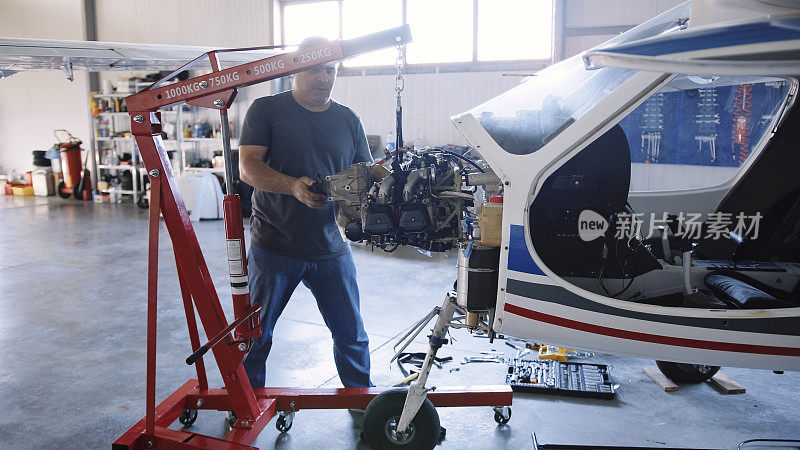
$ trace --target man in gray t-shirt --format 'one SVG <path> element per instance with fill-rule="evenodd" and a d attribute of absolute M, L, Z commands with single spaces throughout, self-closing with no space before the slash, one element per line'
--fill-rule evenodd
<path fill-rule="evenodd" d="M 301 280 L 311 291 L 334 340 L 334 358 L 341 381 L 345 387 L 371 386 L 368 340 L 361 318 L 355 268 L 348 244 L 343 241 L 335 222 L 335 205 L 309 189 L 317 173 L 324 177 L 341 171 L 355 163 L 372 161 L 361 121 L 352 110 L 331 100 L 330 96 L 339 63 L 327 63 L 294 75 L 294 86 L 291 91 L 257 99 L 250 107 L 244 120 L 240 141 L 240 178 L 255 188 L 252 199 L 251 244 L 248 255 L 249 284 L 253 301 L 262 303 L 262 336 L 253 346 L 243 363 L 253 387 L 265 386 L 266 361 L 271 347 L 274 325 Z M 311 38 L 301 43 L 301 48 L 325 42 L 320 38 Z"/>

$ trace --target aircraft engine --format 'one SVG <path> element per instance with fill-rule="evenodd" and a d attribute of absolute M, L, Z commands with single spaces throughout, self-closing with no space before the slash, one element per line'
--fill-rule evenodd
<path fill-rule="evenodd" d="M 469 239 L 469 227 L 463 224 L 466 210 L 474 204 L 474 188 L 468 185 L 471 176 L 484 184 L 496 184 L 500 181 L 493 173 L 487 172 L 475 162 L 446 149 L 425 148 L 412 152 L 407 150 L 404 164 L 393 163 L 393 169 L 383 178 L 370 173 L 370 165 L 366 163 L 356 164 L 341 172 L 327 177 L 321 181 L 321 191 L 332 201 L 336 201 L 339 209 L 337 221 L 345 237 L 351 241 L 368 243 L 391 252 L 401 245 L 410 245 L 427 251 L 440 252 L 453 248 L 459 240 Z M 462 166 L 464 160 L 475 166 L 468 170 Z"/>

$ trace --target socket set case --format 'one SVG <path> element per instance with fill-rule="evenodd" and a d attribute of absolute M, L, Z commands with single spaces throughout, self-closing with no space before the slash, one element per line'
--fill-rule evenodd
<path fill-rule="evenodd" d="M 610 377 L 607 365 L 601 364 L 562 362 L 547 360 L 532 360 L 510 359 L 505 383 L 510 385 L 514 391 L 549 393 L 556 393 L 571 396 L 602 398 L 613 398 L 615 394 L 614 386 Z"/>

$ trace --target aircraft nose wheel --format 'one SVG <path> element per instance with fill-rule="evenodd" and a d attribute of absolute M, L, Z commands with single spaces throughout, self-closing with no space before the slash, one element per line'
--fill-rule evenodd
<path fill-rule="evenodd" d="M 404 445 L 413 441 L 416 436 L 416 431 L 413 425 L 413 423 L 408 426 L 404 432 L 397 432 L 397 423 L 401 416 L 397 416 L 390 419 L 385 425 L 384 430 L 386 438 L 395 445 Z"/>
<path fill-rule="evenodd" d="M 426 399 L 409 426 L 402 432 L 398 432 L 397 425 L 401 415 L 407 393 L 407 389 L 393 389 L 384 392 L 375 397 L 366 408 L 364 422 L 364 439 L 371 448 L 378 449 L 386 449 L 399 448 L 413 450 L 423 450 L 432 449 L 440 442 L 442 434 L 438 413 L 430 400 Z"/>
<path fill-rule="evenodd" d="M 499 407 L 493 407 L 494 413 L 494 421 L 501 425 L 508 423 L 511 417 L 512 412 L 510 406 L 503 406 Z"/>

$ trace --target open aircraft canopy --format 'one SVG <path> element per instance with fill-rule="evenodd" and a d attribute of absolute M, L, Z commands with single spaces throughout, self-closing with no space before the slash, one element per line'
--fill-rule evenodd
<path fill-rule="evenodd" d="M 584 56 L 584 62 L 587 68 L 614 67 L 668 73 L 691 73 L 699 75 L 795 75 L 800 73 L 800 14 L 795 13 L 769 17 L 752 21 L 741 21 L 707 25 L 668 33 L 628 42 L 614 43 L 588 51 Z"/>

